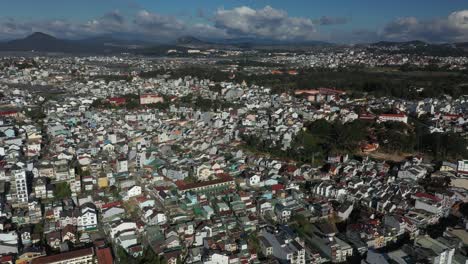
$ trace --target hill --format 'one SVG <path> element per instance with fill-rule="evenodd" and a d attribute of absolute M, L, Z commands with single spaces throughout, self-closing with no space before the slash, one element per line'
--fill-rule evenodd
<path fill-rule="evenodd" d="M 78 53 L 112 53 L 125 51 L 128 47 L 117 45 L 109 45 L 108 39 L 105 41 L 97 38 L 93 40 L 90 39 L 86 40 L 70 40 L 60 39 L 41 32 L 36 32 L 26 37 L 6 42 L 0 43 L 0 51 L 25 51 L 48 52 Z"/>
<path fill-rule="evenodd" d="M 201 40 L 195 37 L 191 36 L 185 36 L 178 38 L 176 41 L 176 45 L 205 45 L 212 44 L 212 43 L 204 41 Z"/>

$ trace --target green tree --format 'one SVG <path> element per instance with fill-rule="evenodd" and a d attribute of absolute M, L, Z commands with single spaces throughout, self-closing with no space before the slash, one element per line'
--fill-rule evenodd
<path fill-rule="evenodd" d="M 72 197 L 71 196 L 71 192 L 69 184 L 66 182 L 55 183 L 54 193 L 54 197 L 58 199 L 63 199 Z"/>
<path fill-rule="evenodd" d="M 468 218 L 468 203 L 464 203 L 460 205 L 460 209 L 459 209 L 461 214 L 466 218 Z"/>

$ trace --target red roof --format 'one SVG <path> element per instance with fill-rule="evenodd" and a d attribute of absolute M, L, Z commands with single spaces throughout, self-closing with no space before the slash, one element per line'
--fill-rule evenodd
<path fill-rule="evenodd" d="M 113 264 L 113 259 L 110 248 L 102 248 L 97 250 L 97 254 L 98 264 Z"/>
<path fill-rule="evenodd" d="M 0 262 L 3 263 L 11 262 L 11 264 L 13 260 L 13 256 L 11 255 L 5 255 L 7 256 L 3 256 L 0 258 Z"/>
<path fill-rule="evenodd" d="M 414 194 L 414 196 L 420 198 L 424 198 L 432 200 L 435 202 L 439 202 L 442 200 L 436 196 L 431 194 L 418 192 L 419 193 Z"/>
<path fill-rule="evenodd" d="M 272 191 L 277 191 L 282 190 L 284 189 L 284 185 L 280 184 L 276 184 L 271 186 Z"/>
<path fill-rule="evenodd" d="M 297 170 L 297 167 L 292 165 L 288 165 L 287 167 L 286 165 L 285 171 L 291 173 L 292 173 Z"/>
<path fill-rule="evenodd" d="M 406 115 L 402 113 L 398 114 L 382 114 L 378 117 L 402 117 L 400 118 L 406 117 Z"/>
<path fill-rule="evenodd" d="M 8 111 L 0 111 L 0 116 L 5 116 L 14 115 L 18 113 L 18 111 L 12 110 Z"/>
<path fill-rule="evenodd" d="M 233 181 L 233 178 L 230 176 L 226 176 L 228 177 L 221 177 L 217 179 L 209 181 L 200 182 L 194 183 L 186 183 L 183 181 L 179 180 L 174 183 L 177 185 L 178 189 L 182 191 L 191 189 L 196 188 L 214 185 L 214 184 L 218 184 L 226 182 Z"/>
<path fill-rule="evenodd" d="M 63 262 L 77 258 L 87 256 L 94 255 L 93 248 L 86 248 L 84 249 L 83 249 L 67 252 L 54 255 L 46 256 L 37 258 L 32 260 L 31 264 L 48 264 L 52 263 Z"/>
<path fill-rule="evenodd" d="M 108 101 L 112 103 L 121 104 L 125 103 L 126 101 L 126 99 L 121 97 L 112 97 L 114 98 L 109 98 Z"/>
<path fill-rule="evenodd" d="M 120 201 L 114 201 L 116 202 L 112 202 L 104 204 L 100 207 L 103 209 L 107 209 L 113 207 L 118 207 L 122 206 L 122 202 Z"/>
<path fill-rule="evenodd" d="M 136 200 L 141 203 L 142 203 L 148 200 L 145 196 L 139 196 L 135 198 L 137 199 Z"/>
<path fill-rule="evenodd" d="M 317 90 L 319 90 L 321 94 L 345 94 L 345 92 L 344 91 L 330 88 L 320 88 Z"/>
<path fill-rule="evenodd" d="M 374 115 L 370 113 L 363 113 L 359 115 L 359 118 L 362 119 L 375 119 L 375 115 Z"/>
<path fill-rule="evenodd" d="M 310 89 L 308 90 L 297 90 L 294 92 L 296 95 L 305 94 L 314 95 L 319 93 L 319 91 L 314 89 Z"/>

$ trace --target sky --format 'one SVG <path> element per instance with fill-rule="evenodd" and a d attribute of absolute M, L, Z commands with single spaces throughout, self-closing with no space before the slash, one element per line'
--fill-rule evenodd
<path fill-rule="evenodd" d="M 3 0 L 0 9 L 0 39 L 10 39 L 22 37 L 38 31 L 50 34 L 60 38 L 76 39 L 104 35 L 108 35 L 149 40 L 168 41 L 188 35 L 208 40 L 215 39 L 255 38 L 283 41 L 324 41 L 340 43 L 357 43 L 379 41 L 394 41 L 419 40 L 434 42 L 457 42 L 468 41 L 468 0 L 303 0 L 110 0 L 85 0 L 75 1 L 53 0 Z"/>

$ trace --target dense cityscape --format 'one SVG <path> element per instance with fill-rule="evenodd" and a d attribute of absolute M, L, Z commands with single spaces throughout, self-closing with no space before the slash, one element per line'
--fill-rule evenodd
<path fill-rule="evenodd" d="M 105 38 L 105 52 L 100 52 L 97 43 L 60 39 L 45 33 L 36 32 L 22 39 L 0 42 L 0 264 L 94 263 L 99 264 L 125 263 L 214 264 L 398 263 L 468 264 L 468 51 L 466 43 L 441 44 L 419 41 L 392 42 L 386 41 L 363 44 L 298 43 L 258 44 L 209 42 L 188 36 L 180 37 L 175 44 L 146 45 L 112 44 Z"/>

